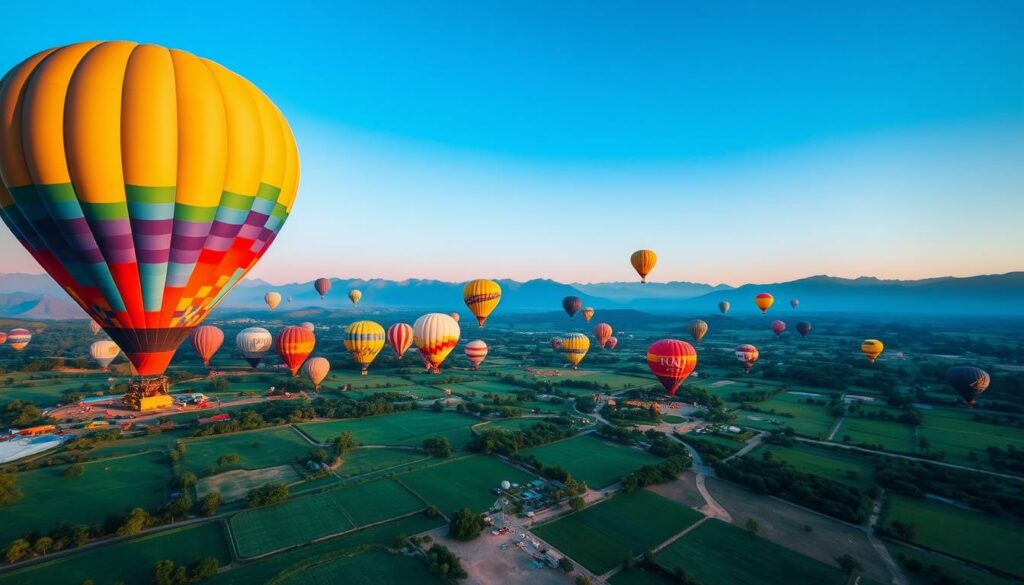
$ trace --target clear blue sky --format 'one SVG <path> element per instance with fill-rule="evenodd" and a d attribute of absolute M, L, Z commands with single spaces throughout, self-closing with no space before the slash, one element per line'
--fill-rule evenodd
<path fill-rule="evenodd" d="M 583 281 L 633 279 L 627 255 L 638 247 L 654 247 L 662 257 L 652 279 L 764 283 L 818 273 L 907 277 L 1023 270 L 1024 180 L 1024 2 L 815 2 L 611 2 L 309 3 L 124 3 L 59 2 L 42 9 L 27 1 L 4 7 L 5 33 L 0 39 L 0 70 L 46 47 L 87 39 L 128 39 L 177 47 L 214 60 L 254 81 L 281 107 L 296 132 L 303 164 L 303 181 L 293 217 L 254 274 L 276 282 L 324 275 L 403 278 L 544 277 Z M 37 271 L 26 254 L 3 260 L 2 270 Z M 0 246 L 14 241 L 5 231 Z"/>

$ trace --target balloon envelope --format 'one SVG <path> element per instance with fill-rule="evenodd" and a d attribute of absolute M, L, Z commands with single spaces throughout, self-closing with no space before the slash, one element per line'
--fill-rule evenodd
<path fill-rule="evenodd" d="M 102 329 L 101 325 L 94 320 L 90 320 L 89 325 L 91 333 L 95 335 L 101 331 Z"/>
<path fill-rule="evenodd" d="M 727 313 L 731 305 L 728 301 L 722 301 L 718 303 L 718 307 L 720 311 L 723 315 Z"/>
<path fill-rule="evenodd" d="M 884 344 L 880 341 L 876 339 L 867 339 L 862 342 L 861 347 L 862 352 L 867 356 L 873 364 L 877 358 L 884 350 Z"/>
<path fill-rule="evenodd" d="M 597 340 L 600 347 L 604 348 L 607 341 L 612 336 L 613 330 L 609 324 L 605 323 L 598 323 L 593 330 L 594 335 Z"/>
<path fill-rule="evenodd" d="M 742 344 L 734 350 L 735 357 L 744 364 L 745 371 L 749 373 L 755 363 L 759 358 L 759 354 L 758 350 L 755 346 L 748 344 Z"/>
<path fill-rule="evenodd" d="M 5 332 L 0 332 L 0 345 L 2 345 L 6 343 L 7 339 L 7 333 Z"/>
<path fill-rule="evenodd" d="M 776 320 L 771 323 L 771 329 L 775 334 L 776 336 L 780 336 L 784 332 L 786 328 L 786 323 L 780 320 Z"/>
<path fill-rule="evenodd" d="M 491 280 L 477 279 L 466 284 L 463 291 L 463 300 L 471 312 L 478 319 L 478 324 L 481 328 L 500 301 L 502 292 L 499 284 Z"/>
<path fill-rule="evenodd" d="M 790 304 L 793 309 L 797 308 L 799 304 L 799 299 L 793 298 L 795 299 L 791 299 Z"/>
<path fill-rule="evenodd" d="M 690 322 L 688 326 L 688 331 L 698 345 L 709 330 L 708 324 L 705 321 L 697 319 Z"/>
<path fill-rule="evenodd" d="M 567 359 L 571 365 L 573 370 L 576 370 L 588 351 L 590 346 L 590 342 L 589 337 L 581 333 L 571 333 L 561 339 L 560 350 L 565 354 Z"/>
<path fill-rule="evenodd" d="M 331 287 L 331 281 L 326 278 L 319 278 L 314 281 L 314 287 L 316 291 L 321 297 L 323 299 Z"/>
<path fill-rule="evenodd" d="M 475 340 L 468 343 L 464 349 L 467 360 L 471 363 L 472 369 L 477 370 L 488 354 L 488 347 L 484 341 L 480 340 Z"/>
<path fill-rule="evenodd" d="M 275 310 L 280 303 L 282 299 L 282 294 L 272 291 L 265 294 L 264 299 L 265 302 L 270 309 L 271 310 Z"/>
<path fill-rule="evenodd" d="M 636 251 L 632 254 L 630 260 L 631 264 L 641 278 L 641 282 L 645 284 L 647 275 L 652 271 L 657 261 L 657 256 L 653 250 L 644 249 Z"/>
<path fill-rule="evenodd" d="M 617 345 L 619 340 L 615 337 L 613 336 L 609 338 L 605 344 L 606 349 L 614 349 Z"/>
<path fill-rule="evenodd" d="M 413 343 L 413 330 L 412 326 L 406 323 L 397 323 L 390 326 L 387 331 L 387 339 L 389 344 L 399 359 L 402 359 L 403 355 Z"/>
<path fill-rule="evenodd" d="M 663 339 L 656 342 L 649 347 L 647 354 L 647 361 L 649 368 L 665 389 L 670 396 L 675 394 L 682 383 L 695 369 L 697 362 L 697 355 L 695 350 L 688 342 L 672 339 Z"/>
<path fill-rule="evenodd" d="M 991 379 L 988 373 L 983 369 L 972 366 L 955 366 L 948 369 L 947 374 L 949 382 L 953 388 L 967 404 L 971 405 L 975 404 L 977 397 L 985 391 L 989 387 Z"/>
<path fill-rule="evenodd" d="M 362 294 L 360 290 L 354 290 L 349 291 L 348 296 L 353 305 L 357 305 L 362 297 Z"/>
<path fill-rule="evenodd" d="M 273 346 L 274 341 L 271 333 L 266 329 L 259 327 L 251 327 L 243 330 L 236 335 L 236 347 L 241 355 L 253 368 L 257 367 L 262 359 L 270 350 Z"/>
<path fill-rule="evenodd" d="M 457 343 L 461 332 L 458 324 L 451 316 L 439 313 L 429 313 L 418 318 L 413 326 L 414 336 L 414 342 L 422 355 L 431 372 L 436 374 L 440 372 L 439 366 L 450 353 Z"/>
<path fill-rule="evenodd" d="M 313 333 L 300 326 L 287 326 L 279 332 L 276 341 L 276 349 L 293 376 L 297 376 L 298 370 L 306 359 L 312 352 L 315 346 L 315 337 Z"/>
<path fill-rule="evenodd" d="M 385 329 L 374 321 L 363 320 L 352 323 L 346 328 L 344 338 L 344 345 L 346 349 L 361 368 L 362 375 L 367 375 L 368 367 L 373 361 L 383 348 L 385 341 Z"/>
<path fill-rule="evenodd" d="M 582 314 L 584 318 L 585 322 L 589 322 L 595 313 L 595 310 L 591 307 L 587 307 L 582 310 Z"/>
<path fill-rule="evenodd" d="M 215 326 L 203 325 L 195 329 L 190 338 L 192 346 L 203 362 L 205 366 L 209 366 L 211 359 L 221 346 L 224 340 L 224 334 L 222 330 Z"/>
<path fill-rule="evenodd" d="M 755 304 L 764 314 L 773 305 L 774 299 L 772 295 L 768 293 L 759 293 L 755 298 Z"/>
<path fill-rule="evenodd" d="M 562 342 L 562 338 L 552 338 L 549 343 L 552 348 L 553 349 L 558 350 L 561 346 Z"/>
<path fill-rule="evenodd" d="M 563 298 L 562 303 L 562 307 L 569 316 L 571 320 L 577 312 L 579 312 L 582 306 L 582 300 L 576 296 L 568 296 Z"/>
<path fill-rule="evenodd" d="M 797 332 L 802 336 L 800 337 L 805 337 L 813 329 L 810 323 L 805 321 L 801 321 L 796 324 L 796 328 Z"/>
<path fill-rule="evenodd" d="M 91 343 L 89 350 L 90 357 L 97 362 L 103 371 L 107 371 L 109 364 L 117 357 L 121 350 L 114 341 L 105 340 L 101 340 Z"/>
<path fill-rule="evenodd" d="M 300 326 L 310 331 L 315 333 L 315 325 L 311 322 L 303 322 Z"/>
<path fill-rule="evenodd" d="M 326 358 L 320 357 L 314 357 L 306 361 L 302 368 L 303 372 L 313 385 L 315 390 L 319 391 L 321 383 L 326 377 L 330 371 L 330 363 Z"/>
<path fill-rule="evenodd" d="M 16 351 L 21 351 L 28 345 L 32 338 L 32 334 L 28 330 L 21 328 L 16 328 L 9 331 L 7 335 L 7 342 L 10 347 Z"/>

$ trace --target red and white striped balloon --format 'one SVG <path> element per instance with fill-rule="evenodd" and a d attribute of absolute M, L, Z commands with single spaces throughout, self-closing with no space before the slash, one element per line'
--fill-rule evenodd
<path fill-rule="evenodd" d="M 480 340 L 475 340 L 468 343 L 465 347 L 465 354 L 472 367 L 473 370 L 477 370 L 488 354 L 488 347 L 484 341 Z"/>
<path fill-rule="evenodd" d="M 403 355 L 413 343 L 413 330 L 412 326 L 406 323 L 396 323 L 388 328 L 387 333 L 387 341 L 397 355 L 398 359 L 402 359 Z"/>

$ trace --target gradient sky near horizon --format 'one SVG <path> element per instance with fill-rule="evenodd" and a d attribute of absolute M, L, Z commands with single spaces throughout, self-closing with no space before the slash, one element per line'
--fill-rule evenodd
<path fill-rule="evenodd" d="M 801 2 L 523 2 L 473 1 L 437 3 L 297 2 L 103 2 L 17 3 L 4 7 L 5 34 L 0 37 L 0 71 L 47 47 L 88 39 L 128 39 L 180 48 L 219 62 L 256 83 L 286 113 L 298 140 L 304 175 L 292 217 L 252 275 L 277 283 L 308 280 L 318 276 L 462 279 L 488 277 L 588 282 L 636 279 L 627 259 L 635 248 L 652 247 L 661 257 L 651 279 L 717 283 L 774 282 L 816 274 L 902 278 L 1007 272 L 1024 266 L 1024 1 Z M 5 228 L 0 231 L 0 272 L 41 272 Z"/>

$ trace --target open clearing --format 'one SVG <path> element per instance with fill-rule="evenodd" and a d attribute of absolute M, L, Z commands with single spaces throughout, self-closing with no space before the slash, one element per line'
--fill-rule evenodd
<path fill-rule="evenodd" d="M 341 582 L 347 585 L 373 585 L 389 583 L 441 584 L 445 583 L 430 572 L 427 564 L 420 557 L 393 553 L 381 550 L 372 550 L 352 556 L 345 556 L 313 565 L 306 569 L 295 572 L 288 577 L 270 582 L 276 585 L 336 585 Z"/>
<path fill-rule="evenodd" d="M 757 403 L 758 411 L 739 410 L 740 417 L 737 424 L 762 430 L 782 429 L 788 426 L 793 428 L 797 434 L 816 439 L 824 438 L 831 429 L 835 419 L 830 413 L 827 405 L 809 404 L 803 402 L 809 398 L 800 395 L 784 393 L 763 402 Z"/>
<path fill-rule="evenodd" d="M 945 461 L 952 463 L 974 467 L 980 466 L 980 461 L 987 461 L 986 448 L 991 445 L 1006 449 L 1009 444 L 1018 449 L 1024 449 L 1024 429 L 1009 426 L 985 423 L 972 420 L 974 413 L 965 410 L 937 409 L 922 411 L 922 424 L 918 430 L 919 436 L 927 439 L 930 443 L 929 452 L 936 453 L 940 452 L 945 453 Z M 977 459 L 972 461 L 970 457 L 973 452 Z"/>
<path fill-rule="evenodd" d="M 585 481 L 591 489 L 600 489 L 620 481 L 622 477 L 642 466 L 660 463 L 661 459 L 644 451 L 601 439 L 591 433 L 522 451 L 523 455 L 533 455 L 547 466 L 560 466 L 569 471 L 574 478 Z"/>
<path fill-rule="evenodd" d="M 906 453 L 914 453 L 916 449 L 913 427 L 894 421 L 887 421 L 847 416 L 833 437 L 833 441 L 839 442 L 848 437 L 848 444 L 860 444 L 879 445 L 886 451 Z"/>
<path fill-rule="evenodd" d="M 469 427 L 480 419 L 450 412 L 435 412 L 416 410 L 409 412 L 327 422 L 302 424 L 298 427 L 319 442 L 327 442 L 346 431 L 351 431 L 359 443 L 365 445 L 392 445 L 421 447 L 423 439 L 440 436 L 446 437 L 453 448 L 459 448 L 467 444 L 471 438 Z"/>
<path fill-rule="evenodd" d="M 764 444 L 753 450 L 747 457 L 763 457 L 765 453 L 770 453 L 773 459 L 786 462 L 798 471 L 815 475 L 865 490 L 869 489 L 873 483 L 874 469 L 869 459 L 848 454 L 802 445 L 791 447 Z"/>
<path fill-rule="evenodd" d="M 341 477 L 347 478 L 394 467 L 406 465 L 431 458 L 421 451 L 395 448 L 357 448 L 347 453 L 343 459 L 341 467 L 337 469 L 336 474 Z"/>
<path fill-rule="evenodd" d="M 306 459 L 313 447 L 289 426 L 280 427 L 185 440 L 186 453 L 184 459 L 185 466 L 201 477 L 232 469 L 245 469 L 252 470 L 295 463 L 297 459 Z M 233 464 L 217 465 L 218 458 L 230 454 L 239 454 L 239 461 Z"/>
<path fill-rule="evenodd" d="M 219 491 L 224 501 L 229 502 L 245 498 L 249 490 L 271 482 L 289 484 L 302 479 L 292 465 L 282 465 L 255 470 L 237 469 L 202 478 L 196 484 L 197 497 L 201 498 L 211 491 Z"/>
<path fill-rule="evenodd" d="M 515 483 L 524 483 L 535 478 L 518 469 L 506 464 L 498 458 L 481 455 L 471 455 L 398 476 L 398 480 L 428 502 L 438 507 L 441 512 L 448 514 L 466 507 L 479 512 L 487 511 L 498 498 L 491 490 L 498 487 L 501 481 L 506 480 Z"/>
<path fill-rule="evenodd" d="M 977 569 L 943 556 L 887 540 L 884 544 L 895 560 L 900 561 L 900 556 L 920 561 L 924 567 L 934 565 L 962 579 L 964 583 L 972 585 L 1009 585 L 1020 582 L 1000 577 L 986 571 Z M 908 575 L 913 575 L 908 570 Z"/>

